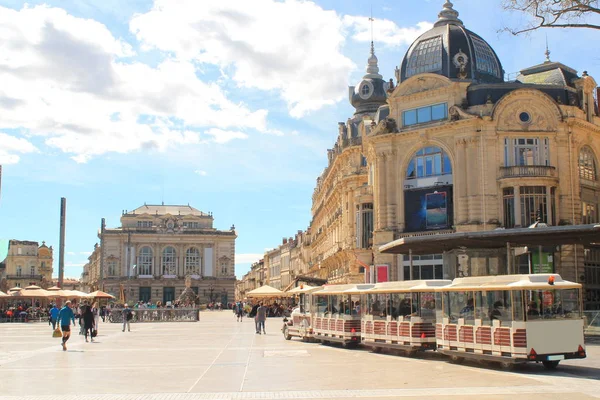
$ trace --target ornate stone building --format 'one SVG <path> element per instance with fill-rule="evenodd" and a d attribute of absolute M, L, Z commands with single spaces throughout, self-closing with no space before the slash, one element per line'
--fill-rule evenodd
<path fill-rule="evenodd" d="M 95 246 L 82 275 L 82 284 L 92 290 L 100 288 L 117 296 L 124 292 L 127 301 L 137 301 L 166 302 L 176 300 L 185 288 L 185 276 L 191 276 L 191 287 L 198 295 L 202 303 L 213 302 L 233 302 L 235 291 L 235 240 L 237 236 L 233 225 L 230 230 L 218 230 L 213 227 L 213 218 L 212 214 L 202 212 L 190 206 L 168 205 L 144 205 L 134 210 L 122 212 L 121 227 L 112 229 L 105 229 L 103 243 Z M 100 273 L 101 257 L 103 258 L 104 273 L 102 278 Z"/>
<path fill-rule="evenodd" d="M 8 243 L 8 253 L 6 257 L 2 262 L 4 266 L 3 271 L 3 276 L 0 276 L 0 284 L 4 290 L 14 287 L 25 287 L 33 284 L 45 288 L 52 286 L 53 258 L 53 251 L 52 247 L 47 247 L 43 241 L 41 247 L 38 242 L 28 241 L 10 240 Z"/>
<path fill-rule="evenodd" d="M 600 196 L 596 156 L 600 153 L 600 121 L 595 100 L 596 82 L 585 71 L 580 77 L 575 70 L 559 62 L 551 61 L 547 50 L 545 62 L 523 70 L 515 81 L 505 81 L 501 62 L 492 48 L 480 37 L 466 28 L 451 3 L 447 1 L 433 28 L 421 36 L 410 46 L 396 75 L 398 83 L 372 122 L 364 119 L 361 129 L 368 163 L 372 170 L 375 217 L 374 243 L 376 247 L 402 237 L 447 232 L 483 231 L 501 228 L 527 227 L 537 222 L 553 225 L 597 223 Z M 506 274 L 506 257 L 486 251 L 472 252 L 459 263 L 460 252 L 423 256 L 413 260 L 411 271 L 408 257 L 374 253 L 375 264 L 389 265 L 392 279 L 452 278 L 456 276 Z M 586 283 L 588 305 L 593 308 L 600 299 L 598 249 L 563 245 L 543 250 L 544 270 L 560 272 L 565 279 Z M 536 257 L 535 251 L 517 257 L 517 272 L 529 272 L 532 266 L 543 264 L 529 257 Z"/>
<path fill-rule="evenodd" d="M 600 154 L 600 120 L 596 99 L 600 93 L 594 78 L 559 62 L 551 61 L 548 49 L 543 63 L 523 69 L 515 80 L 506 80 L 500 59 L 485 40 L 465 27 L 449 0 L 444 5 L 433 28 L 419 37 L 409 48 L 399 68 L 395 69 L 396 85 L 380 76 L 372 45 L 366 74 L 358 86 L 350 88 L 350 101 L 357 111 L 346 123 L 340 123 L 337 141 L 328 152 L 328 166 L 318 179 L 313 195 L 312 220 L 298 247 L 304 251 L 303 261 L 310 275 L 327 279 L 331 283 L 393 280 L 454 278 L 458 276 L 557 271 L 566 279 L 584 283 L 586 308 L 600 309 L 600 248 L 565 245 L 534 250 L 521 247 L 509 264 L 504 253 L 483 249 L 414 256 L 378 253 L 380 246 L 404 237 L 546 225 L 590 224 L 599 222 L 600 188 L 597 159 Z M 507 264 L 516 266 L 508 272 Z"/>

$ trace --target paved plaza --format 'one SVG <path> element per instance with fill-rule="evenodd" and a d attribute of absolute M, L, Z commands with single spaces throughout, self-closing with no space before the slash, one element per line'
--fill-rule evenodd
<path fill-rule="evenodd" d="M 286 341 L 281 334 L 281 318 L 272 318 L 267 321 L 267 335 L 255 335 L 253 321 L 245 319 L 239 324 L 230 311 L 201 313 L 201 322 L 132 324 L 132 332 L 121 332 L 120 324 L 102 323 L 96 343 L 87 343 L 75 332 L 68 344 L 68 352 L 62 352 L 58 339 L 51 338 L 51 329 L 46 323 L 14 324 L 0 324 L 0 400 L 22 398 L 74 400 L 157 399 L 344 399 L 356 398 L 377 399 L 457 398 L 490 399 L 512 398 L 575 399 L 600 398 L 600 345 L 589 344 L 587 360 L 565 361 L 556 372 L 545 371 L 541 365 L 529 365 L 510 372 L 494 366 L 482 366 L 475 364 L 454 365 L 434 354 L 413 358 L 371 353 L 365 350 L 350 350 L 296 340 Z"/>

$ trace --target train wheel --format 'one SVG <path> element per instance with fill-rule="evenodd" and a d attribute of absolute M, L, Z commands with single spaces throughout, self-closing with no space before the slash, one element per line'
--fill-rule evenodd
<path fill-rule="evenodd" d="M 451 355 L 450 358 L 450 362 L 454 364 L 462 364 L 464 361 L 465 360 L 464 357 L 461 357 L 457 355 Z"/>
<path fill-rule="evenodd" d="M 556 360 L 554 361 L 544 361 L 542 362 L 544 367 L 549 370 L 553 370 L 556 369 L 559 364 L 560 361 Z"/>
<path fill-rule="evenodd" d="M 283 333 L 285 340 L 291 340 L 292 336 L 289 333 L 287 326 L 285 327 L 284 328 Z"/>

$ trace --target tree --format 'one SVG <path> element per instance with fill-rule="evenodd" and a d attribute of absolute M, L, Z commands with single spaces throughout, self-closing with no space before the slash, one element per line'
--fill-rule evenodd
<path fill-rule="evenodd" d="M 515 35 L 543 28 L 583 28 L 596 29 L 600 30 L 600 0 L 503 0 L 502 6 L 505 10 L 521 12 L 532 16 L 533 20 L 527 26 L 515 29 L 509 28 L 504 29 Z"/>

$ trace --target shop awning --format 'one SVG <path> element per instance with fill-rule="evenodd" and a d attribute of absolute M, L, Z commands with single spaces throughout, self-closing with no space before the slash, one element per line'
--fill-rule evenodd
<path fill-rule="evenodd" d="M 285 296 L 285 292 L 282 292 L 282 291 L 272 287 L 268 285 L 265 285 L 246 293 L 246 297 L 278 297 Z"/>
<path fill-rule="evenodd" d="M 600 225 L 596 224 L 580 225 L 557 226 L 530 228 L 500 229 L 478 232 L 465 232 L 402 238 L 379 247 L 380 252 L 395 254 L 408 254 L 410 250 L 414 255 L 440 253 L 456 249 L 496 249 L 505 248 L 508 243 L 512 247 L 537 246 L 555 246 L 565 244 L 580 244 L 585 245 L 600 244 Z"/>

